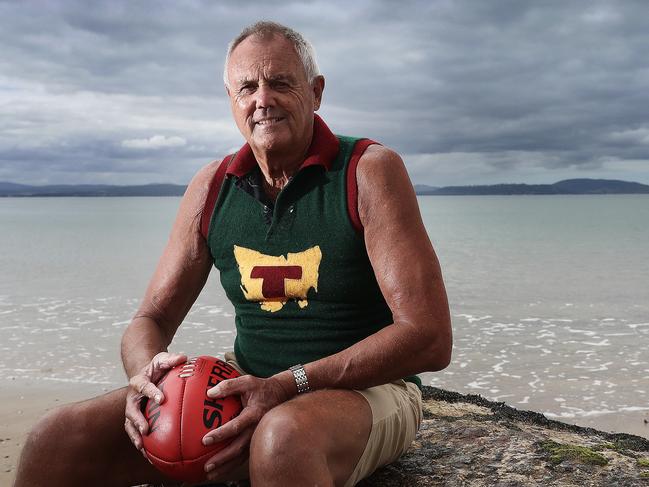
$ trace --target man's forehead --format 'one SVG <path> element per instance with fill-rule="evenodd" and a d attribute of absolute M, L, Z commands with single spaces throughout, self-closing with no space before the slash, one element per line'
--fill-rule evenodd
<path fill-rule="evenodd" d="M 296 80 L 304 70 L 304 68 L 292 43 L 282 36 L 275 35 L 271 37 L 251 36 L 243 41 L 232 51 L 228 65 L 228 69 L 232 81 L 241 81 L 265 79 L 270 80 Z"/>
<path fill-rule="evenodd" d="M 261 80 L 270 81 L 268 82 L 279 81 L 284 81 L 291 82 L 296 81 L 297 77 L 296 77 L 295 73 L 287 72 L 276 72 L 278 73 L 270 72 L 268 73 L 263 70 L 261 70 L 253 74 L 244 74 L 235 78 L 235 81 L 239 83 L 254 82 Z"/>
<path fill-rule="evenodd" d="M 235 62 L 236 64 L 249 62 L 253 60 L 260 60 L 264 58 L 276 62 L 284 62 L 299 61 L 299 57 L 292 42 L 280 35 L 268 36 L 261 37 L 256 35 L 252 35 L 244 40 L 234 48 L 230 55 L 230 63 Z"/>
<path fill-rule="evenodd" d="M 282 35 L 278 33 L 256 33 L 247 37 L 243 40 L 235 47 L 234 52 L 240 47 L 253 44 L 262 45 L 262 46 L 269 45 L 274 43 L 279 44 L 285 44 L 289 46 L 293 46 L 292 42 Z"/>

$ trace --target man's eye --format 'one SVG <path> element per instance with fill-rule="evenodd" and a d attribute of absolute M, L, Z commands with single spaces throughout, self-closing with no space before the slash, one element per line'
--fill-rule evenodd
<path fill-rule="evenodd" d="M 240 94 L 249 94 L 254 92 L 255 87 L 251 85 L 245 85 L 240 88 L 239 91 Z"/>

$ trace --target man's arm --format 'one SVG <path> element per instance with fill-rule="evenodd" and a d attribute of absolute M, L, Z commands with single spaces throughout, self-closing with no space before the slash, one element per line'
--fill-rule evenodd
<path fill-rule="evenodd" d="M 305 365 L 310 386 L 314 389 L 327 388 L 362 389 L 421 372 L 441 370 L 449 364 L 452 350 L 452 337 L 449 307 L 439 263 L 422 221 L 415 193 L 402 160 L 395 152 L 378 145 L 371 145 L 360 159 L 357 169 L 359 215 L 363 225 L 367 252 L 381 290 L 393 314 L 394 323 L 339 353 Z M 294 380 L 290 373 L 283 372 L 278 374 L 286 385 Z"/>
<path fill-rule="evenodd" d="M 210 183 L 219 163 L 211 163 L 199 171 L 192 180 L 184 195 L 168 241 L 140 306 L 134 317 L 122 336 L 121 349 L 122 360 L 129 379 L 130 388 L 127 395 L 125 428 L 135 447 L 142 448 L 141 435 L 147 432 L 148 426 L 139 406 L 144 396 L 159 402 L 164 402 L 164 395 L 154 384 L 168 369 L 186 360 L 185 356 L 165 353 L 175 333 L 206 282 L 212 263 L 210 253 L 204 238 L 200 232 L 200 220 Z"/>
<path fill-rule="evenodd" d="M 122 358 L 127 375 L 131 377 L 150 361 L 155 354 L 166 350 L 179 326 L 191 307 L 205 284 L 212 265 L 210 253 L 204 238 L 200 233 L 200 220 L 209 185 L 219 163 L 211 163 L 200 170 L 191 181 L 182 199 L 169 239 L 149 284 L 142 302 L 132 321 L 123 334 L 121 346 Z"/>

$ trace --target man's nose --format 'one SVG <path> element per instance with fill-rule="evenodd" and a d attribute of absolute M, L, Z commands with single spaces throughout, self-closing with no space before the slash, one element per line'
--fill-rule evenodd
<path fill-rule="evenodd" d="M 256 91 L 256 108 L 267 108 L 275 104 L 274 94 L 274 90 L 269 86 L 265 84 L 261 84 Z"/>

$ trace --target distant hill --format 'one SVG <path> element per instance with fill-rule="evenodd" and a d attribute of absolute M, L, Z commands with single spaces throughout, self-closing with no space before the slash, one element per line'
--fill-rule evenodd
<path fill-rule="evenodd" d="M 186 190 L 186 186 L 182 185 L 168 184 L 154 184 L 127 186 L 113 185 L 56 185 L 36 186 L 24 185 L 7 182 L 0 182 L 0 197 L 73 196 L 105 196 L 109 197 L 118 196 L 182 196 Z"/>
<path fill-rule="evenodd" d="M 438 187 L 419 184 L 414 184 L 414 188 L 416 193 L 419 194 L 429 194 L 441 188 Z"/>
<path fill-rule="evenodd" d="M 540 184 L 536 185 L 520 184 L 502 184 L 490 185 L 437 187 L 415 184 L 415 192 L 420 195 L 513 195 L 608 194 L 649 194 L 649 186 L 640 183 L 615 180 L 595 179 L 570 179 L 551 184 Z M 25 185 L 8 182 L 0 182 L 0 197 L 79 196 L 91 197 L 96 196 L 116 197 L 121 196 L 182 196 L 187 188 L 183 185 L 167 184 L 154 184 L 129 186 L 111 185 L 55 185 L 37 186 Z"/>
<path fill-rule="evenodd" d="M 424 191 L 417 191 L 417 194 L 426 195 L 566 195 L 571 194 L 575 195 L 596 194 L 649 194 L 649 186 L 640 183 L 615 180 L 597 179 L 587 179 L 575 179 L 563 180 L 553 184 L 540 184 L 536 185 L 520 184 L 507 184 L 464 186 L 450 186 Z"/>

